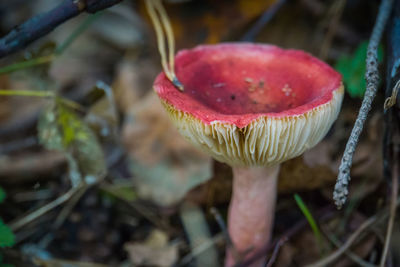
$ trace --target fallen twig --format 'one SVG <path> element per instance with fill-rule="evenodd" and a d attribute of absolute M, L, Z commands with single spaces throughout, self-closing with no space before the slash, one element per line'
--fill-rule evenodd
<path fill-rule="evenodd" d="M 385 265 L 386 259 L 389 249 L 391 238 L 392 233 L 396 214 L 396 200 L 398 196 L 398 191 L 399 187 L 398 183 L 399 178 L 399 168 L 398 155 L 399 151 L 395 151 L 398 149 L 395 149 L 393 156 L 393 160 L 392 183 L 392 187 L 390 207 L 390 215 L 385 239 L 384 248 L 382 253 L 381 260 L 379 265 L 380 267 L 384 267 Z M 394 147 L 397 148 L 397 146 Z"/>
<path fill-rule="evenodd" d="M 211 207 L 210 211 L 211 213 L 214 217 L 216 221 L 224 236 L 228 246 L 234 250 L 237 254 L 237 250 L 234 247 L 234 245 L 231 239 L 225 223 L 220 213 L 215 207 Z"/>
<path fill-rule="evenodd" d="M 214 217 L 218 225 L 221 230 L 224 237 L 225 237 L 226 245 L 228 247 L 232 254 L 235 260 L 235 261 L 239 261 L 241 256 L 240 254 L 233 243 L 225 223 L 219 211 L 214 207 L 213 206 L 210 210 L 211 213 Z"/>
<path fill-rule="evenodd" d="M 384 244 L 380 264 L 380 266 L 393 266 L 393 261 L 390 255 L 390 248 L 389 250 L 392 230 L 394 222 L 396 210 L 393 200 L 398 193 L 399 166 L 400 154 L 400 127 L 400 108 L 398 99 L 398 93 L 400 86 L 400 41 L 399 37 L 400 29 L 398 22 L 400 17 L 400 0 L 395 0 L 392 15 L 388 25 L 387 58 L 386 88 L 385 93 L 386 100 L 384 104 L 385 122 L 385 126 L 383 154 L 384 177 L 392 191 L 391 196 L 390 208 L 391 210 L 390 217 L 385 238 L 383 242 Z"/>
<path fill-rule="evenodd" d="M 251 28 L 245 34 L 241 39 L 241 41 L 245 41 L 249 42 L 254 40 L 256 36 L 262 29 L 276 14 L 284 4 L 285 4 L 286 0 L 279 0 L 267 9 Z"/>
<path fill-rule="evenodd" d="M 266 266 L 267 267 L 272 267 L 272 266 L 275 262 L 281 247 L 288 241 L 288 237 L 287 236 L 283 236 L 283 237 L 279 239 L 275 246 L 272 254 Z"/>
<path fill-rule="evenodd" d="M 28 20 L 14 29 L 0 40 L 0 59 L 25 47 L 34 41 L 44 36 L 64 22 L 78 15 L 83 12 L 94 13 L 112 6 L 121 2 L 123 0 L 64 0 L 54 8 L 47 12 L 38 15 Z"/>
<path fill-rule="evenodd" d="M 354 253 L 350 251 L 345 251 L 344 254 L 355 263 L 362 267 L 376 267 L 376 265 L 370 263 L 365 261 L 357 255 Z M 325 229 L 323 229 L 325 235 L 328 239 L 336 248 L 340 248 L 342 245 L 342 244 L 333 234 L 329 232 Z"/>
<path fill-rule="evenodd" d="M 382 219 L 377 215 L 375 215 L 371 217 L 360 226 L 348 239 L 340 248 L 328 256 L 317 262 L 306 266 L 307 267 L 324 267 L 338 259 L 341 255 L 345 253 L 347 250 L 354 242 L 360 235 L 360 234 L 364 232 L 364 230 L 368 228 L 372 225 L 379 219 Z"/>
<path fill-rule="evenodd" d="M 9 225 L 12 230 L 15 231 L 19 229 L 29 223 L 58 206 L 66 202 L 85 185 L 80 185 L 82 186 L 77 186 L 72 188 L 67 192 L 58 198 L 51 202 L 32 212 L 26 216 L 13 222 Z"/>
<path fill-rule="evenodd" d="M 347 240 L 340 248 L 328 256 L 312 264 L 305 266 L 308 267 L 323 267 L 328 265 L 336 260 L 350 248 L 351 246 L 364 231 L 369 228 L 374 224 L 384 219 L 388 216 L 390 210 L 386 209 L 385 210 L 376 214 L 372 216 L 361 225 Z M 398 199 L 394 202 L 396 207 L 400 204 L 400 198 L 396 198 Z"/>
<path fill-rule="evenodd" d="M 371 108 L 372 102 L 376 94 L 379 81 L 379 77 L 377 57 L 377 50 L 387 21 L 392 7 L 393 0 L 383 0 L 381 3 L 378 14 L 368 46 L 366 63 L 367 67 L 365 76 L 367 87 L 366 85 L 366 90 L 359 113 L 346 146 L 342 159 L 337 180 L 333 194 L 333 198 L 339 210 L 347 200 L 348 190 L 348 186 L 350 179 L 350 170 L 352 163 L 352 159 L 361 133 L 368 114 Z"/>
<path fill-rule="evenodd" d="M 52 227 L 52 229 L 57 229 L 60 227 L 76 205 L 88 189 L 88 186 L 85 186 L 80 188 L 74 195 L 75 196 L 72 196 L 70 200 L 61 211 L 57 217 Z"/>
<path fill-rule="evenodd" d="M 152 211 L 135 202 L 130 202 L 125 199 L 112 190 L 109 189 L 110 185 L 110 184 L 104 182 L 100 184 L 100 189 L 105 192 L 113 196 L 127 204 L 128 206 L 132 208 L 144 218 L 157 227 L 165 231 L 172 231 L 171 227 L 168 223 L 163 220 Z"/>

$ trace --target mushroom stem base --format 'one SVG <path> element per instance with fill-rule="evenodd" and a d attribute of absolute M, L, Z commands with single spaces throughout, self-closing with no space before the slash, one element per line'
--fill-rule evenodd
<path fill-rule="evenodd" d="M 228 217 L 228 228 L 231 240 L 233 244 L 233 248 L 228 248 L 225 263 L 225 267 L 231 267 L 240 262 L 250 259 L 263 250 L 269 242 L 271 235 L 271 230 L 273 225 L 277 186 L 277 180 L 280 164 L 269 167 L 233 167 L 233 190 Z M 248 266 L 257 267 L 262 266 L 265 262 L 265 257 L 261 257 Z"/>

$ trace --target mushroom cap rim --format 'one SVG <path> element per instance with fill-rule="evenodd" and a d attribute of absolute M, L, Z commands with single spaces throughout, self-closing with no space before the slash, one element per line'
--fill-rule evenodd
<path fill-rule="evenodd" d="M 289 53 L 307 60 L 319 65 L 326 72 L 336 76 L 335 84 L 330 86 L 329 90 L 324 94 L 312 100 L 301 105 L 278 112 L 267 112 L 236 114 L 225 114 L 217 111 L 192 98 L 190 98 L 204 109 L 201 115 L 195 109 L 191 110 L 190 105 L 182 105 L 178 103 L 174 103 L 161 92 L 165 91 L 165 87 L 172 87 L 180 94 L 171 82 L 170 83 L 163 71 L 156 78 L 153 88 L 156 91 L 160 98 L 172 107 L 177 110 L 191 114 L 195 118 L 208 125 L 215 124 L 230 124 L 235 125 L 239 128 L 243 128 L 263 117 L 267 117 L 279 119 L 287 118 L 289 120 L 294 117 L 302 116 L 311 110 L 315 110 L 329 103 L 333 98 L 333 93 L 343 91 L 343 87 L 341 75 L 334 70 L 328 65 L 310 54 L 301 50 L 293 49 L 283 49 L 277 46 L 269 44 L 259 44 L 243 42 L 237 43 L 228 42 L 215 45 L 199 45 L 193 48 L 180 50 L 176 55 L 177 63 L 179 65 L 179 58 L 191 52 L 213 49 L 227 49 L 240 47 L 242 48 L 255 49 L 259 51 L 268 51 L 275 50 L 280 52 Z M 204 110 L 211 114 L 205 114 Z M 184 66 L 192 64 L 190 63 Z"/>

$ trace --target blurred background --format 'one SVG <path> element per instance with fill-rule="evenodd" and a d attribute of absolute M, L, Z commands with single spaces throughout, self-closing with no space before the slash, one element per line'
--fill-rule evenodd
<path fill-rule="evenodd" d="M 227 240 L 221 221 L 225 220 L 231 192 L 232 172 L 229 166 L 215 161 L 194 148 L 179 135 L 171 123 L 152 89 L 152 83 L 161 68 L 154 31 L 142 0 L 125 1 L 95 14 L 84 13 L 63 23 L 49 34 L 18 52 L 0 59 L 0 89 L 11 93 L 0 95 L 0 266 L 222 266 Z M 349 202 L 342 210 L 336 210 L 332 200 L 332 192 L 342 154 L 357 114 L 365 88 L 365 61 L 368 42 L 381 1 L 333 0 L 172 0 L 164 2 L 173 27 L 177 50 L 194 47 L 199 44 L 244 41 L 274 44 L 286 48 L 302 49 L 327 62 L 343 75 L 346 92 L 340 116 L 327 136 L 321 143 L 301 156 L 282 164 L 279 180 L 279 191 L 273 239 L 267 253 L 271 266 L 303 266 L 321 259 L 334 251 L 371 216 L 384 208 L 389 190 L 383 176 L 382 146 L 384 90 L 379 91 L 354 157 Z M 379 262 L 387 221 L 381 221 L 366 231 L 343 256 L 330 266 L 374 266 Z M 15 27 L 30 18 L 52 9 L 60 3 L 52 0 L 1 0 L 0 5 L 0 36 L 4 36 Z M 396 224 L 387 266 L 400 266 L 400 231 Z M 304 206 L 317 227 L 312 227 L 300 205 Z M 380 63 L 385 62 L 385 46 L 379 48 Z M 15 90 L 30 90 L 26 95 L 13 95 Z M 32 67 L 22 63 L 36 61 Z"/>

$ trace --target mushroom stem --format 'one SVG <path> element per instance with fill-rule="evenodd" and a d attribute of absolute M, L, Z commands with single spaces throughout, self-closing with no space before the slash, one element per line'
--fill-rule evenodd
<path fill-rule="evenodd" d="M 270 167 L 233 167 L 233 192 L 229 209 L 228 220 L 228 229 L 234 248 L 228 248 L 225 264 L 226 267 L 232 267 L 236 263 L 250 258 L 263 249 L 269 242 L 271 235 L 271 230 L 273 225 L 277 186 L 277 181 L 280 165 L 277 164 Z M 258 267 L 265 263 L 265 258 L 261 258 L 253 263 L 251 266 Z"/>

